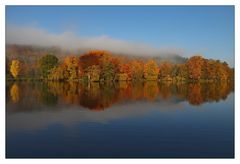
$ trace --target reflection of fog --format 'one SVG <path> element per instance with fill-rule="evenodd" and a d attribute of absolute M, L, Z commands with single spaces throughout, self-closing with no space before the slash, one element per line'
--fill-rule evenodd
<path fill-rule="evenodd" d="M 56 106 L 44 107 L 50 110 L 45 109 L 41 109 L 36 112 L 29 112 L 25 113 L 21 112 L 13 113 L 8 113 L 7 118 L 7 128 L 9 132 L 21 130 L 35 130 L 47 128 L 48 126 L 56 124 L 60 124 L 66 126 L 76 124 L 74 123 L 89 122 L 106 123 L 113 120 L 144 116 L 150 114 L 155 111 L 156 112 L 161 112 L 179 110 L 183 110 L 183 107 L 181 103 L 175 103 L 172 101 L 161 101 L 149 103 L 147 101 L 131 103 L 123 103 L 116 105 L 112 106 L 109 110 L 105 110 L 101 112 L 96 112 L 89 110 L 87 110 L 81 107 L 76 106 L 66 107 Z M 52 108 L 56 108 L 59 110 L 56 112 L 52 112 L 57 109 L 49 109 Z"/>

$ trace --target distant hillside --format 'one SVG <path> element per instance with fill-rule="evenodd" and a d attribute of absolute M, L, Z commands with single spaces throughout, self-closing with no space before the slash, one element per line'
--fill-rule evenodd
<path fill-rule="evenodd" d="M 136 59 L 140 59 L 145 61 L 149 59 L 153 59 L 158 63 L 160 63 L 162 61 L 169 61 L 176 64 L 181 63 L 185 63 L 187 60 L 187 58 L 185 58 L 179 55 L 175 55 L 169 54 L 171 55 L 166 55 L 162 56 L 164 55 L 160 56 L 162 55 L 156 56 L 158 55 L 154 56 L 129 56 L 125 55 L 129 58 Z"/>
<path fill-rule="evenodd" d="M 23 61 L 28 62 L 32 62 L 37 60 L 42 56 L 51 53 L 58 57 L 60 60 L 67 55 L 71 54 L 74 55 L 79 56 L 89 51 L 89 49 L 80 49 L 76 51 L 65 50 L 60 48 L 61 47 L 43 47 L 39 46 L 23 45 L 16 45 L 10 44 L 12 45 L 6 45 L 6 55 L 7 59 L 12 59 L 17 58 Z M 117 54 L 113 52 L 111 53 L 118 56 L 125 56 L 131 59 L 136 59 L 147 60 L 150 58 L 155 59 L 158 63 L 162 61 L 166 60 L 170 61 L 174 63 L 183 63 L 188 59 L 180 56 L 181 55 L 174 54 L 156 55 L 152 55 L 146 54 L 146 56 L 136 56 L 125 54 Z"/>
<path fill-rule="evenodd" d="M 68 53 L 64 51 L 58 47 L 42 47 L 38 46 L 22 45 L 6 45 L 6 57 L 9 59 L 17 58 L 23 61 L 30 61 L 28 62 L 34 61 L 40 58 L 40 57 L 49 53 L 51 53 L 59 57 L 64 56 Z"/>

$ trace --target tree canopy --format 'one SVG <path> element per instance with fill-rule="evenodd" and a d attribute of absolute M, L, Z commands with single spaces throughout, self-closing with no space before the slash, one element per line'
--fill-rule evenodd
<path fill-rule="evenodd" d="M 58 64 L 58 59 L 55 55 L 49 54 L 48 54 L 44 56 L 39 60 L 39 66 L 41 74 L 45 79 L 50 72 L 52 68 Z"/>

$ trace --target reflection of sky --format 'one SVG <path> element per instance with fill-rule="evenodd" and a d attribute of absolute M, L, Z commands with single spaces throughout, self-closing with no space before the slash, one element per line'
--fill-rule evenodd
<path fill-rule="evenodd" d="M 143 117 L 152 113 L 153 112 L 157 111 L 161 112 L 179 110 L 183 110 L 184 106 L 180 103 L 175 103 L 170 101 L 150 102 L 144 101 L 146 102 L 140 102 L 122 103 L 117 105 L 113 105 L 113 106 L 102 111 L 96 111 L 88 110 L 80 106 L 73 106 L 69 108 L 59 106 L 53 107 L 44 107 L 47 108 L 57 108 L 57 110 L 52 110 L 48 111 L 47 109 L 38 110 L 37 112 L 19 112 L 9 113 L 7 117 L 7 123 L 9 131 L 16 131 L 25 129 L 26 130 L 35 130 L 45 128 L 51 125 L 56 124 L 60 124 L 66 126 L 70 126 L 79 122 L 86 122 L 107 123 L 113 120 L 130 118 L 135 117 Z"/>
<path fill-rule="evenodd" d="M 234 95 L 230 94 L 226 100 L 215 103 L 206 103 L 199 106 L 192 106 L 184 101 L 179 103 L 165 102 L 146 102 L 124 103 L 118 104 L 100 112 L 82 109 L 78 106 L 74 106 L 70 109 L 61 109 L 58 111 L 48 110 L 33 112 L 19 112 L 7 113 L 7 153 L 9 157 L 13 156 L 30 157 L 129 157 L 207 157 L 233 157 L 233 125 Z"/>
<path fill-rule="evenodd" d="M 216 114 L 216 109 L 217 111 L 218 117 L 221 116 L 225 117 L 230 112 L 228 111 L 233 109 L 232 104 L 233 95 L 229 96 L 228 101 L 217 103 L 207 103 L 203 105 L 199 106 L 191 106 L 187 102 L 161 101 L 149 102 L 145 101 L 141 102 L 140 101 L 128 103 L 121 103 L 113 106 L 102 111 L 96 111 L 88 110 L 79 106 L 65 107 L 58 106 L 52 107 L 44 107 L 47 108 L 57 108 L 57 110 L 48 110 L 46 109 L 35 112 L 24 112 L 8 113 L 7 118 L 7 128 L 9 132 L 15 131 L 30 130 L 37 130 L 45 128 L 52 125 L 57 124 L 65 126 L 72 126 L 75 124 L 83 122 L 90 122 L 101 123 L 105 124 L 115 120 L 124 120 L 128 119 L 149 117 L 152 115 L 158 117 L 154 119 L 156 119 L 166 114 L 176 118 L 173 120 L 177 120 L 179 116 L 187 117 L 191 115 L 196 118 L 196 115 L 206 117 L 212 117 L 212 115 Z M 219 114 L 223 113 L 223 115 Z M 228 108 L 225 110 L 223 109 Z"/>

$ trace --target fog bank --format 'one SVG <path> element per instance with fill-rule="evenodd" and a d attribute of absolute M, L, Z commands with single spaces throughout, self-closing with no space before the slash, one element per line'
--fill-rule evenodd
<path fill-rule="evenodd" d="M 156 48 L 146 44 L 140 43 L 130 42 L 123 40 L 113 38 L 104 35 L 100 36 L 92 37 L 84 37 L 78 36 L 72 32 L 68 31 L 60 34 L 53 34 L 43 29 L 36 27 L 18 26 L 10 25 L 6 25 L 6 43 L 9 44 L 32 45 L 41 46 L 57 46 L 66 49 L 76 50 L 77 49 L 101 49 L 111 51 L 117 53 L 132 55 L 143 56 L 147 56 L 176 55 L 174 54 L 182 55 L 184 52 L 184 50 L 179 48 Z"/>

